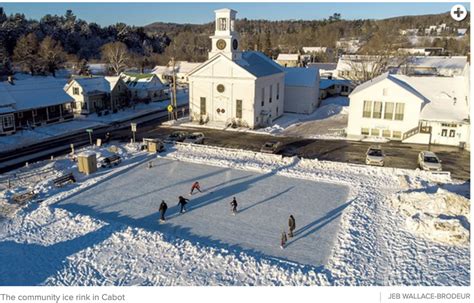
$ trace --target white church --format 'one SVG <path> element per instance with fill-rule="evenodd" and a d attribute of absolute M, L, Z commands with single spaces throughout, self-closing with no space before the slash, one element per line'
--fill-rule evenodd
<path fill-rule="evenodd" d="M 285 93 L 285 69 L 263 54 L 256 51 L 240 51 L 239 36 L 235 28 L 236 11 L 229 9 L 215 10 L 215 34 L 210 37 L 212 41 L 212 49 L 209 53 L 209 59 L 188 73 L 189 87 L 190 117 L 192 121 L 197 121 L 201 123 L 215 123 L 225 125 L 234 125 L 251 128 L 256 128 L 270 125 L 273 120 L 281 116 L 285 109 L 285 102 L 290 102 Z M 311 94 L 311 98 L 302 98 L 300 94 L 297 100 L 291 100 L 297 102 L 306 102 L 311 103 L 307 108 L 316 108 L 319 100 Z M 319 75 L 315 87 L 319 97 Z M 314 69 L 314 73 L 320 75 L 318 70 Z"/>

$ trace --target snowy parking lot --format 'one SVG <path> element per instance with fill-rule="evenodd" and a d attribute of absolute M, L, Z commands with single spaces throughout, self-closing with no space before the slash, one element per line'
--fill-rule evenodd
<path fill-rule="evenodd" d="M 62 201 L 57 206 L 72 212 L 88 215 L 107 221 L 118 221 L 134 227 L 139 227 L 193 239 L 214 246 L 234 247 L 243 250 L 255 251 L 264 255 L 316 266 L 326 264 L 337 233 L 341 213 L 347 205 L 348 188 L 344 186 L 278 176 L 271 172 L 265 174 L 158 158 L 150 170 L 145 164 L 137 168 L 112 177 L 88 189 Z M 289 214 L 294 214 L 298 224 L 294 238 L 289 241 L 286 249 L 280 249 L 280 235 L 283 230 L 287 231 Z M 167 223 L 159 224 L 158 206 L 162 200 L 168 201 Z M 190 199 L 186 214 L 180 215 L 177 203 L 179 194 Z M 199 180 L 204 192 L 189 195 L 190 187 L 195 180 Z M 230 202 L 233 196 L 237 197 L 239 213 L 234 217 L 230 211 Z"/>

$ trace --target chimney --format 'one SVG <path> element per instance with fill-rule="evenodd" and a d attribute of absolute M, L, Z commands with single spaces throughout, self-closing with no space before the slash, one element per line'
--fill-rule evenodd
<path fill-rule="evenodd" d="M 12 75 L 8 75 L 7 80 L 9 84 L 14 85 L 13 75 L 12 77 Z"/>

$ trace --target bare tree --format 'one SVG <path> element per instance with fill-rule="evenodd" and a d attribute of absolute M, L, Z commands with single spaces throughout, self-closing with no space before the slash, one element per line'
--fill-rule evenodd
<path fill-rule="evenodd" d="M 127 63 L 129 59 L 129 55 L 127 46 L 121 42 L 112 42 L 106 44 L 101 48 L 102 54 L 102 58 L 109 66 L 115 75 L 118 75 L 127 67 Z"/>
<path fill-rule="evenodd" d="M 354 81 L 356 83 L 362 83 L 370 80 L 386 72 L 399 70 L 401 67 L 406 65 L 409 57 L 405 55 L 399 55 L 382 54 L 378 55 L 358 55 L 344 56 L 342 60 L 345 60 L 349 70 L 345 72 L 342 76 L 347 79 Z"/>
<path fill-rule="evenodd" d="M 53 39 L 48 35 L 39 45 L 39 50 L 38 54 L 40 58 L 40 62 L 43 70 L 48 72 L 55 76 L 55 72 L 62 67 L 66 60 L 67 55 L 64 50 L 61 44 L 57 41 Z"/>

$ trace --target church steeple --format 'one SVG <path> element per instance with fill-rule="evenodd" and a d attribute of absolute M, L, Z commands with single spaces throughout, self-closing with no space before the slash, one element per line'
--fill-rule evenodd
<path fill-rule="evenodd" d="M 237 12 L 231 9 L 221 9 L 215 11 L 215 34 L 210 37 L 212 41 L 212 49 L 209 53 L 209 59 L 219 53 L 222 53 L 230 59 L 233 60 L 237 60 L 241 59 L 241 54 L 239 42 L 239 36 L 235 29 L 235 18 Z"/>

